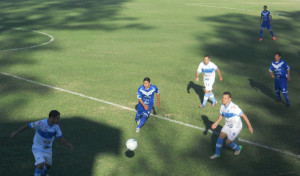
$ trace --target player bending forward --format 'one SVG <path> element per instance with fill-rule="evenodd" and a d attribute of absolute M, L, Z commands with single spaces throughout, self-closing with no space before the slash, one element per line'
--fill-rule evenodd
<path fill-rule="evenodd" d="M 158 89 L 155 85 L 151 85 L 150 80 L 150 78 L 146 77 L 143 81 L 143 85 L 140 86 L 137 93 L 137 97 L 139 101 L 137 109 L 136 118 L 137 119 L 135 119 L 138 125 L 136 129 L 137 134 L 138 133 L 140 132 L 140 128 L 144 125 L 150 114 L 153 107 L 154 101 L 154 95 L 156 92 L 157 100 L 157 107 L 161 106 L 160 105 L 160 94 Z"/>
<path fill-rule="evenodd" d="M 46 175 L 47 171 L 51 168 L 52 164 L 52 144 L 54 140 L 55 136 L 56 137 L 58 138 L 72 150 L 73 146 L 62 136 L 62 133 L 58 124 L 60 118 L 60 114 L 57 110 L 52 110 L 49 114 L 49 118 L 35 122 L 30 123 L 27 125 L 25 125 L 16 131 L 12 133 L 11 134 L 11 138 L 14 138 L 20 132 L 29 128 L 32 128 L 36 130 L 33 142 L 32 149 L 33 154 L 35 158 L 35 163 L 36 167 L 34 176 L 42 176 Z"/>
<path fill-rule="evenodd" d="M 212 91 L 212 87 L 215 81 L 215 70 L 217 70 L 219 77 L 220 81 L 222 81 L 223 80 L 219 68 L 212 62 L 210 62 L 210 57 L 209 55 L 205 55 L 203 60 L 204 61 L 200 63 L 196 74 L 196 83 L 199 79 L 199 75 L 202 71 L 203 73 L 203 79 L 205 87 L 205 92 L 204 99 L 202 104 L 200 104 L 200 108 L 204 108 L 208 100 L 208 98 L 211 98 L 213 102 L 211 106 L 215 106 L 217 102 Z"/>
<path fill-rule="evenodd" d="M 223 94 L 222 101 L 223 105 L 222 103 L 220 110 L 220 116 L 219 116 L 217 121 L 213 124 L 211 128 L 214 130 L 218 125 L 222 118 L 225 117 L 226 122 L 223 128 L 222 129 L 216 144 L 216 150 L 215 154 L 210 157 L 210 159 L 214 159 L 220 157 L 220 153 L 224 138 L 227 137 L 226 144 L 227 145 L 234 150 L 235 150 L 234 155 L 239 155 L 241 151 L 242 147 L 241 145 L 237 145 L 234 141 L 240 132 L 242 128 L 242 122 L 240 116 L 244 119 L 248 126 L 248 128 L 251 134 L 253 133 L 253 129 L 250 122 L 247 117 L 238 106 L 231 102 L 231 93 L 229 92 L 224 92 Z"/>

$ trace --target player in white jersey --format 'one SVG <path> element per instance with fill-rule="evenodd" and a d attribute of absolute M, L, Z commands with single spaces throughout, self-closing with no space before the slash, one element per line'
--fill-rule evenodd
<path fill-rule="evenodd" d="M 219 68 L 212 62 L 210 62 L 210 57 L 209 55 L 205 55 L 203 60 L 204 61 L 200 63 L 196 74 L 196 83 L 199 79 L 199 75 L 202 71 L 203 73 L 203 79 L 205 87 L 205 93 L 204 97 L 203 102 L 204 103 L 200 104 L 200 108 L 204 108 L 207 102 L 208 98 L 211 98 L 213 102 L 212 105 L 214 107 L 217 102 L 212 91 L 212 87 L 215 81 L 215 71 L 217 70 L 219 76 L 219 80 L 221 81 L 223 80 Z"/>
<path fill-rule="evenodd" d="M 54 140 L 55 136 L 56 137 L 58 138 L 72 150 L 73 148 L 72 144 L 69 143 L 62 135 L 62 133 L 58 124 L 60 118 L 60 114 L 57 110 L 53 110 L 49 113 L 49 117 L 48 119 L 40 120 L 39 121 L 30 123 L 20 128 L 16 131 L 12 133 L 11 134 L 11 138 L 15 137 L 20 132 L 29 128 L 32 128 L 36 130 L 33 142 L 32 149 L 33 154 L 35 158 L 35 163 L 36 167 L 35 172 L 35 176 L 37 176 L 46 175 L 47 171 L 51 168 L 52 164 L 52 144 Z"/>
<path fill-rule="evenodd" d="M 234 150 L 235 150 L 235 155 L 239 155 L 242 148 L 242 146 L 236 145 L 234 141 L 240 132 L 242 128 L 243 125 L 240 117 L 243 117 L 248 126 L 248 128 L 251 134 L 253 133 L 253 129 L 250 122 L 247 117 L 238 106 L 231 102 L 231 93 L 229 92 L 224 92 L 223 94 L 222 101 L 223 105 L 222 103 L 220 110 L 220 116 L 219 116 L 217 121 L 211 126 L 212 130 L 214 130 L 218 125 L 222 118 L 225 117 L 226 122 L 223 128 L 222 129 L 216 144 L 216 150 L 215 154 L 210 157 L 210 159 L 214 159 L 220 157 L 220 153 L 224 138 L 227 137 L 226 144 L 227 145 Z"/>

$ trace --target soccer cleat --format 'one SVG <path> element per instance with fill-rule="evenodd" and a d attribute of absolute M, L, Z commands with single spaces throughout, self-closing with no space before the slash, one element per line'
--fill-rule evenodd
<path fill-rule="evenodd" d="M 136 128 L 136 133 L 139 133 L 140 132 L 140 128 Z"/>
<path fill-rule="evenodd" d="M 216 100 L 213 104 L 212 102 L 212 107 L 214 107 L 217 103 L 217 102 Z"/>
<path fill-rule="evenodd" d="M 220 157 L 220 155 L 215 154 L 211 156 L 210 159 L 215 159 Z"/>
<path fill-rule="evenodd" d="M 200 108 L 204 108 L 204 107 L 201 103 Z"/>
<path fill-rule="evenodd" d="M 276 40 L 275 36 L 273 36 L 273 40 Z"/>
<path fill-rule="evenodd" d="M 239 145 L 240 149 L 241 150 L 237 150 L 233 153 L 236 155 L 239 155 L 242 149 L 242 145 Z"/>
<path fill-rule="evenodd" d="M 259 41 L 262 41 L 263 39 L 264 38 L 260 38 Z"/>

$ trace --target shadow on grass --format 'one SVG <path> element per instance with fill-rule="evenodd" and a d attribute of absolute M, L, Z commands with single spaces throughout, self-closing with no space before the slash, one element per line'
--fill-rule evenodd
<path fill-rule="evenodd" d="M 265 95 L 275 100 L 276 98 L 275 94 L 274 93 L 273 94 L 274 90 L 272 90 L 267 86 L 264 84 L 257 81 L 252 80 L 254 79 L 249 78 L 248 81 L 249 79 L 249 85 L 256 91 L 260 91 Z"/>
<path fill-rule="evenodd" d="M 192 81 L 190 81 L 188 85 L 187 83 L 187 91 L 188 95 L 190 93 L 190 89 L 193 89 L 198 96 L 200 101 L 200 104 L 202 104 L 204 95 L 204 87 L 200 85 L 196 84 Z"/>
<path fill-rule="evenodd" d="M 53 144 L 53 167 L 49 172 L 50 175 L 77 175 L 92 176 L 93 168 L 96 162 L 95 158 L 105 154 L 120 155 L 120 151 L 121 143 L 120 145 L 121 132 L 119 129 L 88 120 L 83 117 L 76 117 L 62 117 L 59 125 L 66 139 L 73 144 L 74 149 L 71 151 L 57 139 Z M 34 134 L 34 130 L 30 129 L 21 133 L 13 139 L 9 138 L 10 133 L 28 122 L 8 122 L 0 124 L 0 140 L 1 166 L 0 175 L 25 175 L 33 175 L 27 173 L 34 173 L 35 166 L 34 165 L 34 158 L 31 152 L 32 141 Z"/>

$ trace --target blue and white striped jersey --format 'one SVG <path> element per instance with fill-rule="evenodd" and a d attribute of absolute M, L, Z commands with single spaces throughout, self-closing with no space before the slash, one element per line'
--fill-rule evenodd
<path fill-rule="evenodd" d="M 226 108 L 224 104 L 221 105 L 220 112 L 220 116 L 221 114 L 224 118 L 225 116 L 226 125 L 241 125 L 241 119 L 240 117 L 243 112 L 242 111 L 237 105 L 232 102 L 230 102 L 227 106 Z"/>
<path fill-rule="evenodd" d="M 144 85 L 140 86 L 137 93 L 137 98 L 139 99 L 143 99 L 141 100 L 145 103 L 143 104 L 149 105 L 153 105 L 154 103 L 154 97 L 155 99 L 154 95 L 155 93 L 159 94 L 159 92 L 158 88 L 154 85 L 150 85 L 149 89 L 145 89 L 145 88 Z"/>
<path fill-rule="evenodd" d="M 209 62 L 206 66 L 204 63 L 205 62 L 201 62 L 199 65 L 198 70 L 197 68 L 197 72 L 200 74 L 202 71 L 203 73 L 203 75 L 205 80 L 208 79 L 215 79 L 215 71 L 219 69 L 218 68 L 213 62 Z"/>
<path fill-rule="evenodd" d="M 287 70 L 291 69 L 290 68 L 286 62 L 280 59 L 279 62 L 276 63 L 275 61 L 272 62 L 269 69 L 269 72 L 273 72 L 274 70 L 275 77 L 278 78 L 287 78 Z"/>
<path fill-rule="evenodd" d="M 265 22 L 269 22 L 270 20 L 270 11 L 266 10 L 268 11 L 262 11 L 261 14 L 262 18 L 263 16 L 263 21 Z"/>

